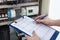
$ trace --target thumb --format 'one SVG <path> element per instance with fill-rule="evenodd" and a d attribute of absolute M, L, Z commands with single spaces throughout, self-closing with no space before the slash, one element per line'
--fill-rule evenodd
<path fill-rule="evenodd" d="M 32 32 L 33 36 L 37 35 L 36 34 L 35 31 Z"/>
<path fill-rule="evenodd" d="M 40 20 L 40 22 L 44 23 L 45 21 L 44 20 Z"/>
<path fill-rule="evenodd" d="M 41 23 L 47 25 L 49 25 L 47 21 L 43 20 L 40 20 Z"/>
<path fill-rule="evenodd" d="M 36 22 L 42 23 L 46 22 L 43 20 L 36 20 Z"/>
<path fill-rule="evenodd" d="M 25 36 L 26 39 L 31 39 L 31 37 L 26 35 Z"/>

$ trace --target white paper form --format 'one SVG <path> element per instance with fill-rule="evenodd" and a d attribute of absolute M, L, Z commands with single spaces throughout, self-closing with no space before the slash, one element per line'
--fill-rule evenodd
<path fill-rule="evenodd" d="M 32 32 L 35 31 L 36 33 L 42 40 L 47 39 L 47 40 L 51 38 L 52 35 L 54 34 L 55 30 L 51 28 L 50 27 L 43 24 L 36 24 L 34 20 L 31 18 L 25 16 L 24 18 L 21 18 L 15 21 L 18 23 L 15 23 L 15 22 L 10 25 L 12 25 L 17 28 L 21 30 L 31 36 L 32 36 Z"/>

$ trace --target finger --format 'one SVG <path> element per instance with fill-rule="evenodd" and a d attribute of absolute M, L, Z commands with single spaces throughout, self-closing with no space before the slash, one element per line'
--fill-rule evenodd
<path fill-rule="evenodd" d="M 40 20 L 41 23 L 45 23 L 45 20 Z"/>
<path fill-rule="evenodd" d="M 38 16 L 34 19 L 36 20 L 41 17 L 39 16 Z"/>
<path fill-rule="evenodd" d="M 33 36 L 37 35 L 36 34 L 35 31 L 32 32 Z"/>
<path fill-rule="evenodd" d="M 40 20 L 36 20 L 36 23 L 41 23 L 41 21 Z"/>
<path fill-rule="evenodd" d="M 40 24 L 40 22 L 36 22 L 36 24 Z"/>
<path fill-rule="evenodd" d="M 30 37 L 26 35 L 25 35 L 26 38 Z"/>
<path fill-rule="evenodd" d="M 26 40 L 30 40 L 32 38 L 26 35 L 25 36 Z"/>
<path fill-rule="evenodd" d="M 29 36 L 25 35 L 26 40 L 27 39 L 32 38 Z"/>
<path fill-rule="evenodd" d="M 48 23 L 44 20 L 40 20 L 40 24 L 41 23 L 48 26 L 50 24 Z"/>
<path fill-rule="evenodd" d="M 34 19 L 36 20 L 42 16 L 41 14 L 40 16 L 38 16 Z"/>
<path fill-rule="evenodd" d="M 38 22 L 36 22 L 36 24 L 41 24 Z"/>

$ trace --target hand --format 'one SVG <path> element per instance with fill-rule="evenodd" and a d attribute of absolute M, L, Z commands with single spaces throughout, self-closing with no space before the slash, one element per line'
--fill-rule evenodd
<path fill-rule="evenodd" d="M 35 18 L 35 20 L 39 19 L 42 15 L 38 16 Z"/>
<path fill-rule="evenodd" d="M 30 37 L 30 36 L 25 35 L 26 39 L 29 40 L 40 40 L 40 39 L 35 33 L 35 32 L 34 30 L 32 34 L 34 35 Z"/>
<path fill-rule="evenodd" d="M 42 17 L 40 16 L 39 16 L 35 18 L 37 24 L 43 23 L 50 26 L 54 25 L 54 23 L 55 21 L 50 19 L 49 17 L 48 19 L 48 16 L 41 20 L 38 20 L 38 18 Z"/>

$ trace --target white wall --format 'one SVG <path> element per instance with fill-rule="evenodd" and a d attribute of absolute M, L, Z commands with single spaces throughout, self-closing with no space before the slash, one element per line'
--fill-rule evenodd
<path fill-rule="evenodd" d="M 60 19 L 60 7 L 59 3 L 60 5 L 60 0 L 50 0 L 49 11 L 49 17 L 52 19 L 56 19 L 54 20 L 59 19 Z"/>
<path fill-rule="evenodd" d="M 42 0 L 42 5 L 41 12 L 42 14 L 47 13 L 48 13 L 49 7 L 49 0 Z"/>

